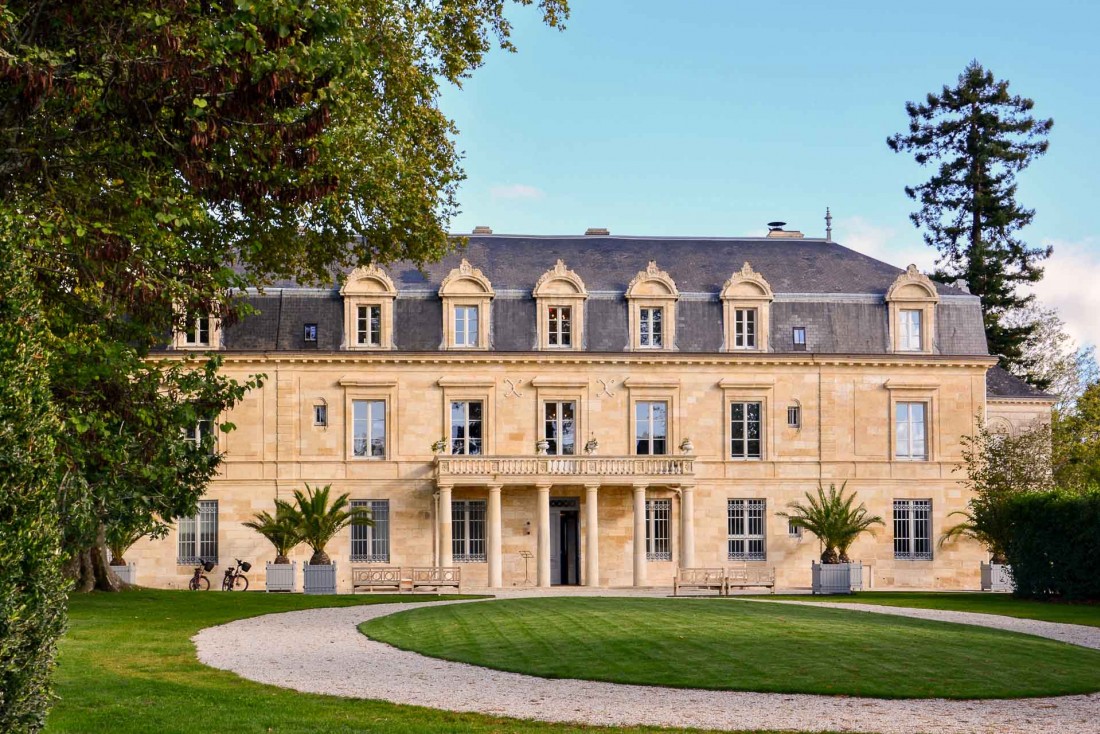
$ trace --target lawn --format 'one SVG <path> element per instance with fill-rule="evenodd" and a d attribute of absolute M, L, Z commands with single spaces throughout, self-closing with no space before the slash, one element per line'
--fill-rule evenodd
<path fill-rule="evenodd" d="M 508 600 L 412 610 L 366 622 L 360 629 L 369 637 L 431 656 L 550 678 L 572 678 L 665 686 L 789 693 L 835 694 L 886 697 L 1002 698 L 1100 692 L 1100 652 L 1053 641 L 985 628 L 820 608 L 713 599 L 685 600 L 604 598 L 550 598 Z"/>
<path fill-rule="evenodd" d="M 1015 598 L 1008 594 L 936 592 L 890 592 L 860 592 L 847 596 L 770 596 L 765 598 L 804 601 L 836 602 L 909 607 L 1005 615 L 1013 617 L 1100 627 L 1100 604 L 1050 602 Z"/>
<path fill-rule="evenodd" d="M 546 724 L 396 705 L 380 702 L 304 694 L 245 681 L 233 674 L 205 667 L 197 661 L 190 637 L 202 628 L 254 615 L 324 606 L 338 606 L 412 600 L 408 597 L 380 596 L 374 597 L 278 595 L 143 590 L 118 594 L 79 595 L 70 600 L 71 628 L 62 641 L 56 678 L 58 699 L 48 721 L 46 733 L 179 734 L 222 732 L 268 734 L 319 734 L 443 732 L 560 734 L 564 732 L 610 732 L 606 729 Z M 652 732 L 656 729 L 634 728 L 630 732 Z M 420 596 L 418 602 L 441 598 Z"/>

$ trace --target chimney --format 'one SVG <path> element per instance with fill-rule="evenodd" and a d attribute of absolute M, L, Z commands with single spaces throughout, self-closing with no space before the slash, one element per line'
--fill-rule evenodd
<path fill-rule="evenodd" d="M 605 228 L 588 228 L 585 232 L 585 236 L 606 236 L 610 234 L 609 229 Z"/>
<path fill-rule="evenodd" d="M 488 226 L 480 225 L 474 227 L 472 234 L 475 235 L 489 235 L 493 234 L 493 230 Z"/>
<path fill-rule="evenodd" d="M 778 221 L 768 222 L 768 232 L 766 236 L 769 238 L 779 238 L 800 239 L 804 238 L 803 232 L 795 230 L 784 230 L 783 228 L 787 222 Z"/>

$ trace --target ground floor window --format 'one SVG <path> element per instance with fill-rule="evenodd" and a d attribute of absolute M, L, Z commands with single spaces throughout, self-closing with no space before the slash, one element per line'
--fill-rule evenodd
<path fill-rule="evenodd" d="M 672 559 L 670 535 L 671 499 L 648 499 L 646 503 L 646 556 L 648 561 L 668 561 Z"/>
<path fill-rule="evenodd" d="M 353 523 L 351 527 L 351 562 L 388 563 L 390 559 L 389 542 L 389 500 L 352 500 L 351 504 L 352 508 L 364 508 L 369 510 L 372 524 L 360 523 Z"/>
<path fill-rule="evenodd" d="M 178 564 L 189 565 L 208 561 L 218 563 L 218 500 L 201 500 L 198 504 L 198 512 L 194 516 L 179 518 L 177 525 L 178 531 Z"/>
<path fill-rule="evenodd" d="M 765 499 L 728 499 L 728 560 L 766 560 L 764 521 Z"/>
<path fill-rule="evenodd" d="M 932 560 L 931 527 L 931 499 L 915 500 L 894 500 L 893 507 L 894 531 L 894 550 L 896 559 L 911 560 Z"/>
<path fill-rule="evenodd" d="M 458 500 L 452 502 L 452 557 L 454 563 L 486 563 L 485 519 L 486 513 L 486 500 Z"/>

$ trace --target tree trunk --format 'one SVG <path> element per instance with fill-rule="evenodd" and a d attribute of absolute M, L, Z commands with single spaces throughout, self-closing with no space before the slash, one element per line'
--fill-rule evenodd
<path fill-rule="evenodd" d="M 309 565 L 327 565 L 331 563 L 330 557 L 328 555 L 324 550 L 316 550 L 310 560 Z"/>
<path fill-rule="evenodd" d="M 106 547 L 104 526 L 100 525 L 97 533 L 96 542 L 92 547 L 83 549 L 74 554 L 66 569 L 67 574 L 75 580 L 75 591 L 86 593 L 93 591 L 118 592 L 130 587 L 130 585 L 122 581 L 110 566 Z"/>

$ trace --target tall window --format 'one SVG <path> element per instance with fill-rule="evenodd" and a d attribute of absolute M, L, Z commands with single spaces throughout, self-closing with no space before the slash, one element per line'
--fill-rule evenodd
<path fill-rule="evenodd" d="M 372 305 L 358 305 L 356 324 L 357 344 L 361 346 L 372 346 L 376 347 L 381 345 L 382 318 L 381 314 L 382 310 L 381 305 L 376 304 Z"/>
<path fill-rule="evenodd" d="M 900 334 L 900 349 L 904 351 L 922 351 L 922 312 L 918 310 L 909 310 L 903 309 L 898 311 Z"/>
<path fill-rule="evenodd" d="M 206 419 L 199 419 L 194 425 L 187 427 L 184 431 L 184 439 L 191 444 L 194 450 L 201 450 L 204 444 L 213 434 L 213 421 Z M 211 441 L 210 449 L 213 453 L 214 447 Z"/>
<path fill-rule="evenodd" d="M 452 555 L 454 563 L 486 563 L 485 528 L 486 500 L 458 500 L 452 502 Z"/>
<path fill-rule="evenodd" d="M 482 451 L 482 403 L 478 401 L 453 401 L 451 405 L 451 454 L 460 455 L 480 455 Z"/>
<path fill-rule="evenodd" d="M 454 338 L 456 346 L 478 347 L 478 328 L 479 310 L 477 306 L 454 306 Z"/>
<path fill-rule="evenodd" d="M 766 554 L 764 524 L 765 499 L 728 499 L 728 533 L 727 554 L 728 560 L 765 560 Z"/>
<path fill-rule="evenodd" d="M 739 349 L 756 349 L 756 332 L 757 308 L 749 309 L 734 309 L 734 335 L 735 341 L 734 348 Z"/>
<path fill-rule="evenodd" d="M 926 419 L 927 405 L 922 402 L 897 402 L 896 407 L 896 455 L 897 459 L 914 460 L 927 460 L 928 456 L 927 447 L 927 426 Z"/>
<path fill-rule="evenodd" d="M 386 444 L 386 430 L 385 401 L 379 400 L 356 400 L 352 402 L 353 410 L 353 453 L 354 457 L 375 458 L 385 458 Z"/>
<path fill-rule="evenodd" d="M 671 550 L 670 533 L 671 499 L 648 499 L 645 504 L 646 510 L 646 556 L 648 561 L 670 561 L 672 557 Z"/>
<path fill-rule="evenodd" d="M 210 561 L 217 564 L 218 558 L 218 500 L 199 500 L 198 511 L 194 516 L 179 518 L 177 523 L 178 533 L 178 564 L 187 565 Z"/>
<path fill-rule="evenodd" d="M 806 327 L 793 327 L 792 334 L 793 347 L 795 351 L 807 351 L 806 331 Z"/>
<path fill-rule="evenodd" d="M 730 404 L 730 416 L 731 458 L 740 459 L 761 459 L 762 434 L 761 419 L 761 402 L 735 402 Z"/>
<path fill-rule="evenodd" d="M 193 316 L 188 319 L 187 326 L 185 333 L 185 344 L 193 346 L 202 346 L 210 344 L 210 316 Z"/>
<path fill-rule="evenodd" d="M 548 306 L 548 322 L 547 343 L 553 347 L 571 347 L 572 329 L 572 308 L 567 306 Z"/>
<path fill-rule="evenodd" d="M 894 534 L 894 550 L 896 559 L 913 560 L 932 560 L 931 525 L 931 500 L 923 500 L 895 500 L 893 504 Z"/>
<path fill-rule="evenodd" d="M 667 402 L 644 402 L 640 401 L 635 404 L 636 454 L 641 455 L 663 455 L 667 453 Z"/>
<path fill-rule="evenodd" d="M 639 339 L 640 346 L 644 348 L 659 348 L 663 346 L 663 307 L 639 308 L 639 326 L 640 330 Z"/>
<path fill-rule="evenodd" d="M 371 524 L 361 523 L 353 523 L 351 527 L 351 562 L 388 563 L 390 559 L 389 544 L 389 500 L 351 500 L 352 508 L 364 508 L 370 511 Z"/>
<path fill-rule="evenodd" d="M 576 454 L 575 413 L 576 403 L 571 401 L 561 401 L 559 402 L 548 402 L 544 404 L 545 418 L 545 439 L 549 442 L 548 453 L 552 455 L 572 455 Z"/>

